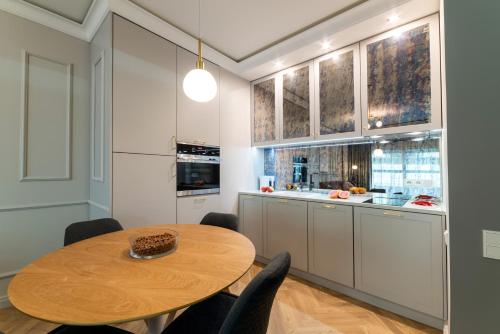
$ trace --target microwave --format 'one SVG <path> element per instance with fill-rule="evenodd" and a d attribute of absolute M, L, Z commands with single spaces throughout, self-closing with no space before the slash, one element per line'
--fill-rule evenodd
<path fill-rule="evenodd" d="M 216 194 L 220 193 L 220 147 L 212 146 L 205 146 L 183 143 L 177 143 L 177 197 L 207 194 Z"/>

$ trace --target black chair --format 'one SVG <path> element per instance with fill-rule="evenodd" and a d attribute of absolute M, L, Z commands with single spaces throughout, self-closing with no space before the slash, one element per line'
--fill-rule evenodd
<path fill-rule="evenodd" d="M 64 246 L 66 246 L 93 237 L 109 233 L 123 230 L 123 228 L 117 220 L 110 218 L 105 218 L 73 223 L 65 229 L 64 242 Z M 47 333 L 50 334 L 83 334 L 88 333 L 117 334 L 123 334 L 127 333 L 130 334 L 130 332 L 111 326 L 74 326 L 62 325 Z"/>
<path fill-rule="evenodd" d="M 276 293 L 286 276 L 290 267 L 291 257 L 287 251 L 278 255 L 252 280 L 239 297 L 225 292 L 220 293 L 208 299 L 190 307 L 177 318 L 164 330 L 162 334 L 172 334 L 176 333 L 193 334 L 265 334 L 268 326 L 271 309 Z"/>
<path fill-rule="evenodd" d="M 229 229 L 234 231 L 238 231 L 238 217 L 232 214 L 218 213 L 213 212 L 206 214 L 200 223 L 202 225 L 208 225 L 221 227 Z"/>
<path fill-rule="evenodd" d="M 109 233 L 124 230 L 120 223 L 116 220 L 111 218 L 103 218 L 89 221 L 77 222 L 72 224 L 67 227 L 65 231 L 64 242 L 64 246 L 65 246 L 93 237 Z"/>

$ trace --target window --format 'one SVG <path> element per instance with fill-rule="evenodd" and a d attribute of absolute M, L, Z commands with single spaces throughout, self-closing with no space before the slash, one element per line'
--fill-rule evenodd
<path fill-rule="evenodd" d="M 413 195 L 424 194 L 441 197 L 441 167 L 440 158 L 439 139 L 429 139 L 420 142 L 412 141 L 400 141 L 383 145 L 381 147 L 385 153 L 381 156 L 376 156 L 372 155 L 372 166 L 371 187 L 385 189 L 388 194 L 399 192 L 408 195 Z"/>

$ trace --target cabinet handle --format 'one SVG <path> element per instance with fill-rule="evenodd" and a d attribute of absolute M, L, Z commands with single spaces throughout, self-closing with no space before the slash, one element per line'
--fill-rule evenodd
<path fill-rule="evenodd" d="M 171 167 L 171 172 L 172 178 L 175 178 L 176 176 L 176 163 L 173 163 Z"/>
<path fill-rule="evenodd" d="M 388 216 L 392 216 L 401 217 L 403 216 L 402 213 L 393 211 L 384 211 L 383 214 Z"/>
<path fill-rule="evenodd" d="M 175 151 L 176 151 L 176 136 L 172 136 L 171 139 L 171 149 Z"/>
<path fill-rule="evenodd" d="M 200 204 L 205 202 L 206 200 L 206 198 L 197 198 L 195 199 L 194 200 L 194 204 Z"/>
<path fill-rule="evenodd" d="M 336 206 L 334 205 L 323 205 L 324 208 L 331 209 L 336 209 Z"/>
<path fill-rule="evenodd" d="M 281 199 L 277 201 L 280 203 L 288 203 L 288 200 L 284 199 Z"/>

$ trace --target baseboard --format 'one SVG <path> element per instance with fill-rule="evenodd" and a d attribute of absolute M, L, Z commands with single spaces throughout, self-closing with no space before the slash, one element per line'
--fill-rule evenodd
<path fill-rule="evenodd" d="M 435 328 L 441 330 L 444 328 L 444 320 L 419 312 L 363 292 L 328 280 L 303 271 L 291 268 L 289 273 L 291 275 L 320 286 L 356 299 L 402 316 Z M 270 260 L 257 255 L 255 261 L 262 263 L 267 264 Z"/>

